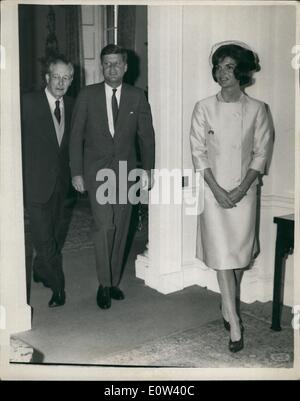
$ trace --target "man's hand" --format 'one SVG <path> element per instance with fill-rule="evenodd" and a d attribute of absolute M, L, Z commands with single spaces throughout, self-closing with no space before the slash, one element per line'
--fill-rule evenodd
<path fill-rule="evenodd" d="M 72 177 L 72 184 L 75 189 L 79 192 L 81 193 L 85 192 L 84 181 L 84 180 L 82 176 L 76 176 Z"/>
<path fill-rule="evenodd" d="M 220 206 L 224 208 L 231 208 L 236 207 L 236 205 L 234 201 L 231 198 L 228 192 L 223 189 L 224 188 L 219 187 L 218 188 L 213 191 L 215 192 L 213 192 L 216 199 Z"/>
<path fill-rule="evenodd" d="M 151 170 L 144 170 L 142 175 L 141 178 L 141 186 L 142 190 L 146 191 L 151 189 L 153 187 L 154 181 L 152 173 L 151 175 Z"/>

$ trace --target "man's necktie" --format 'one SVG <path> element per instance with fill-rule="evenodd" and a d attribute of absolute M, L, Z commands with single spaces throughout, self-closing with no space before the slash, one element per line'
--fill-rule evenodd
<path fill-rule="evenodd" d="M 56 106 L 54 112 L 54 114 L 59 124 L 60 124 L 61 118 L 60 103 L 59 99 L 58 101 L 57 99 L 55 103 Z"/>
<path fill-rule="evenodd" d="M 117 89 L 112 89 L 113 93 L 112 98 L 112 111 L 114 123 L 114 125 L 115 127 L 116 123 L 118 115 L 118 104 L 116 96 L 116 93 Z"/>

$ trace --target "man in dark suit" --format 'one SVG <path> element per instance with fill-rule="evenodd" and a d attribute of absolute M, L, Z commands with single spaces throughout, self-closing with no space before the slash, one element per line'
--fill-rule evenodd
<path fill-rule="evenodd" d="M 69 162 L 69 152 L 68 148 L 70 123 L 73 106 L 73 99 L 65 95 L 72 81 L 74 69 L 72 64 L 62 56 L 47 60 L 45 73 L 46 85 L 44 90 L 26 94 L 22 98 L 22 136 L 23 158 L 24 201 L 29 217 L 30 231 L 36 255 L 33 264 L 33 277 L 36 282 L 41 282 L 52 289 L 53 293 L 48 305 L 51 307 L 63 305 L 65 301 L 64 276 L 62 266 L 62 249 L 65 236 L 65 203 L 71 182 Z"/>
<path fill-rule="evenodd" d="M 70 161 L 73 187 L 79 192 L 88 191 L 94 222 L 93 237 L 96 255 L 96 266 L 99 285 L 97 296 L 97 303 L 100 308 L 107 309 L 111 307 L 111 299 L 121 300 L 125 297 L 119 287 L 124 259 L 124 253 L 129 227 L 132 206 L 127 199 L 129 182 L 127 178 L 130 171 L 137 167 L 135 139 L 137 134 L 141 154 L 142 168 L 146 171 L 141 180 L 146 182 L 154 165 L 154 133 L 150 108 L 144 93 L 141 89 L 123 83 L 123 77 L 127 69 L 127 54 L 125 50 L 116 45 L 108 45 L 102 51 L 100 56 L 103 70 L 104 82 L 85 87 L 79 94 L 73 111 L 70 145 Z M 116 197 L 105 203 L 101 198 L 99 190 L 105 180 L 98 177 L 107 169 L 116 176 L 116 181 L 111 180 L 108 184 L 108 189 L 112 189 Z"/>

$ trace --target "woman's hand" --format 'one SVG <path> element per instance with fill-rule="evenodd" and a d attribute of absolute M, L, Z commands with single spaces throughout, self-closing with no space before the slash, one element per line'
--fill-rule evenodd
<path fill-rule="evenodd" d="M 236 206 L 235 204 L 230 197 L 228 192 L 224 190 L 221 186 L 219 186 L 213 175 L 211 168 L 206 168 L 204 171 L 204 178 L 213 193 L 215 198 L 220 206 L 224 208 L 232 208 Z"/>
<path fill-rule="evenodd" d="M 246 193 L 242 191 L 239 187 L 237 187 L 235 188 L 229 192 L 229 196 L 230 198 L 235 204 L 239 202 L 243 199 L 246 194 Z"/>
<path fill-rule="evenodd" d="M 226 208 L 231 208 L 236 207 L 236 205 L 235 203 L 231 198 L 228 192 L 223 189 L 224 188 L 218 187 L 214 189 L 213 193 L 217 201 L 221 207 Z"/>
<path fill-rule="evenodd" d="M 231 191 L 229 193 L 230 199 L 235 203 L 237 203 L 241 201 L 244 197 L 252 184 L 256 179 L 259 176 L 260 172 L 256 170 L 250 168 L 247 172 L 245 177 L 239 186 L 238 186 Z"/>

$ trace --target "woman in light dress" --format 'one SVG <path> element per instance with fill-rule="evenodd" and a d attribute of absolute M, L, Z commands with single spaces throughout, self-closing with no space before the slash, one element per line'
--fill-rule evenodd
<path fill-rule="evenodd" d="M 216 270 L 222 299 L 221 308 L 225 328 L 230 332 L 229 341 L 229 351 L 237 352 L 244 348 L 243 335 L 244 330 L 237 307 L 240 286 L 244 270 L 249 267 L 258 250 L 256 234 L 257 192 L 258 176 L 264 174 L 266 163 L 270 155 L 272 143 L 272 131 L 264 103 L 245 94 L 242 89 L 251 83 L 252 74 L 259 70 L 258 57 L 245 43 L 236 41 L 225 41 L 217 44 L 213 47 L 210 58 L 213 79 L 220 85 L 221 89 L 217 94 L 197 102 L 193 111 L 190 138 L 193 163 L 196 171 L 200 171 L 204 178 L 204 209 L 198 219 L 197 256 L 209 267 Z"/>

